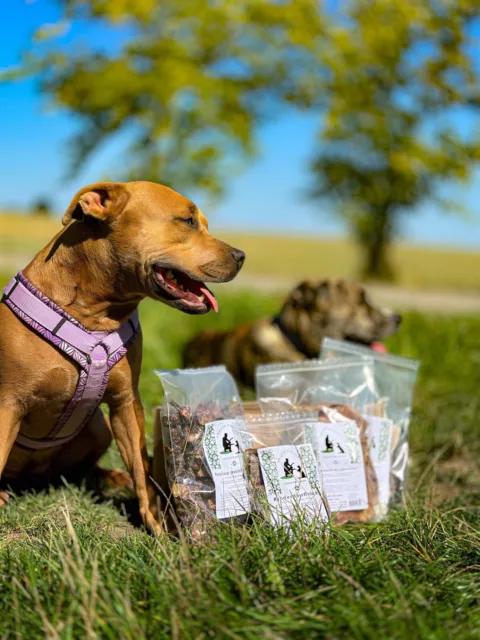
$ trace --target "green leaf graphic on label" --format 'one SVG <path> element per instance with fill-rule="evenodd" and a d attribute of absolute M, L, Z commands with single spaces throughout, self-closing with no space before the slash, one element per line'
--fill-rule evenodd
<path fill-rule="evenodd" d="M 317 445 L 318 438 L 317 433 L 317 425 L 308 424 L 304 424 L 304 431 L 305 439 L 306 441 L 311 443 Z"/>
<path fill-rule="evenodd" d="M 380 427 L 379 434 L 380 441 L 378 444 L 379 448 L 378 461 L 380 462 L 386 459 L 389 452 L 389 426 L 388 422 L 382 422 Z"/>
<path fill-rule="evenodd" d="M 356 424 L 344 424 L 344 436 L 348 454 L 352 464 L 360 463 L 361 452 L 359 444 L 358 429 Z"/>
<path fill-rule="evenodd" d="M 281 489 L 277 471 L 277 467 L 275 459 L 273 453 L 267 450 L 261 452 L 261 460 L 262 470 L 265 475 L 266 484 L 268 484 L 268 489 L 272 492 L 277 494 L 281 494 Z"/>
<path fill-rule="evenodd" d="M 303 467 L 307 478 L 309 482 L 312 489 L 319 489 L 318 484 L 318 469 L 317 464 L 312 447 L 308 443 L 303 445 L 299 445 L 298 450 L 301 457 Z"/>
<path fill-rule="evenodd" d="M 207 424 L 205 430 L 204 443 L 204 447 L 210 467 L 214 470 L 221 469 L 221 465 L 219 456 L 217 450 L 217 446 L 213 424 Z"/>

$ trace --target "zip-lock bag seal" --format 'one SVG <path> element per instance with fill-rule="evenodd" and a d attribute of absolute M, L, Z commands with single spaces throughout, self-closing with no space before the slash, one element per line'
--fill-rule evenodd
<path fill-rule="evenodd" d="M 327 360 L 308 360 L 292 363 L 261 365 L 257 366 L 255 374 L 257 401 L 263 411 L 285 411 L 300 407 L 328 403 L 343 404 L 362 412 L 364 407 L 377 399 L 373 368 L 373 361 L 362 357 L 352 357 Z"/>

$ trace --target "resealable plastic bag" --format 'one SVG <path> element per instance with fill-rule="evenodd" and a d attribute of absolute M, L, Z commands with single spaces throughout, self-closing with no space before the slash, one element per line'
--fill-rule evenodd
<path fill-rule="evenodd" d="M 245 465 L 252 509 L 276 526 L 290 527 L 293 521 L 312 522 L 325 523 L 329 517 L 328 509 L 322 487 L 321 471 L 309 433 L 309 429 L 314 429 L 318 421 L 317 411 L 292 411 L 245 416 L 242 429 L 238 431 L 244 450 Z"/>
<path fill-rule="evenodd" d="M 408 459 L 408 434 L 412 410 L 414 389 L 419 366 L 419 361 L 384 353 L 380 353 L 349 342 L 325 338 L 322 344 L 321 358 L 332 358 L 336 363 L 340 357 L 349 360 L 353 357 L 360 357 L 374 364 L 374 379 L 378 397 L 376 401 L 366 405 L 363 412 L 369 424 L 370 451 L 379 481 L 380 502 L 377 517 L 382 518 L 391 506 L 402 502 L 407 487 Z"/>
<path fill-rule="evenodd" d="M 196 540 L 207 533 L 209 523 L 216 519 L 244 521 L 249 510 L 249 501 L 243 464 L 243 451 L 235 432 L 236 423 L 243 418 L 243 411 L 238 390 L 233 379 L 224 366 L 194 369 L 156 371 L 164 387 L 164 398 L 160 414 L 165 457 L 166 474 L 178 518 L 185 528 Z"/>
<path fill-rule="evenodd" d="M 285 407 L 317 411 L 318 420 L 326 423 L 316 449 L 328 481 L 327 494 L 337 524 L 348 522 L 366 522 L 375 520 L 378 509 L 378 485 L 375 471 L 370 457 L 367 434 L 367 422 L 361 415 L 379 399 L 375 385 L 372 359 L 353 357 L 348 359 L 314 360 L 286 364 L 259 366 L 256 373 L 257 400 L 264 411 L 279 410 Z"/>
<path fill-rule="evenodd" d="M 377 485 L 375 473 L 369 457 L 366 433 L 366 423 L 356 411 L 344 405 L 318 404 L 315 408 L 288 412 L 267 413 L 262 416 L 245 416 L 245 430 L 249 437 L 242 436 L 250 489 L 254 489 L 264 502 L 265 492 L 262 488 L 266 482 L 265 473 L 261 473 L 261 461 L 257 450 L 261 447 L 277 447 L 280 455 L 284 453 L 281 446 L 309 445 L 313 450 L 321 478 L 322 498 L 326 511 L 331 515 L 333 524 L 344 524 L 348 522 L 368 522 L 374 520 L 377 501 Z M 253 499 L 254 509 L 259 511 L 259 499 Z M 292 455 L 290 450 L 290 457 L 285 453 L 284 459 L 288 465 Z M 297 461 L 293 466 L 300 473 Z"/>

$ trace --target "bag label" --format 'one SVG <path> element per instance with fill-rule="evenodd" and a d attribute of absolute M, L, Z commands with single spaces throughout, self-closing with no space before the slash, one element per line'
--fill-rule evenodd
<path fill-rule="evenodd" d="M 365 469 L 359 430 L 355 422 L 335 423 L 328 423 L 320 422 L 311 424 L 305 426 L 307 439 L 312 443 L 319 461 L 322 480 L 325 493 L 331 512 L 363 510 L 369 508 Z"/>
<path fill-rule="evenodd" d="M 228 419 L 212 422 L 206 424 L 203 442 L 204 453 L 210 469 L 215 486 L 216 515 L 218 519 L 229 518 L 245 514 L 250 511 L 250 506 L 246 478 L 244 470 L 243 449 L 239 438 L 236 429 L 242 427 L 243 421 Z"/>
<path fill-rule="evenodd" d="M 389 419 L 375 416 L 364 416 L 368 424 L 368 432 L 369 449 L 373 467 L 377 476 L 379 496 L 379 504 L 388 505 L 390 497 L 390 481 L 391 451 L 393 428 L 393 421 Z"/>
<path fill-rule="evenodd" d="M 310 521 L 317 516 L 326 521 L 328 517 L 322 498 L 321 487 L 321 479 L 313 448 L 310 444 L 296 445 L 282 445 L 257 449 L 271 517 L 272 525 L 287 525 L 300 515 Z"/>

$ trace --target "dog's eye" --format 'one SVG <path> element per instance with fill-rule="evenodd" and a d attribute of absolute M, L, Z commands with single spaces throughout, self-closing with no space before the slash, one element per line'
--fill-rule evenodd
<path fill-rule="evenodd" d="M 191 227 L 195 227 L 196 226 L 196 222 L 195 218 L 191 217 L 187 218 L 182 218 L 182 221 Z"/>

